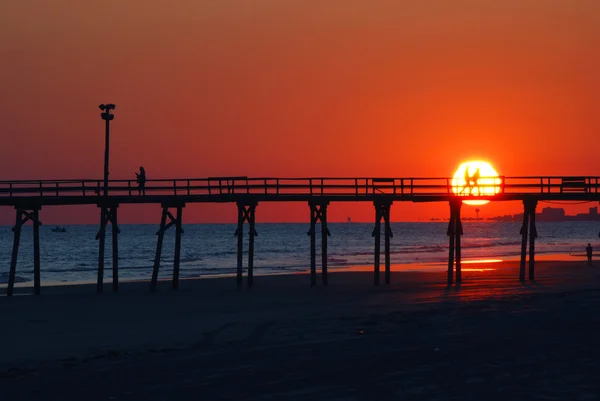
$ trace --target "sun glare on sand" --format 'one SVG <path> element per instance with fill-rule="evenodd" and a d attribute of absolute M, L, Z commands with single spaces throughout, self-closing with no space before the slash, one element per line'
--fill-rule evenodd
<path fill-rule="evenodd" d="M 452 181 L 452 189 L 454 193 L 463 196 L 491 196 L 500 192 L 500 186 L 501 182 L 495 169 L 488 162 L 482 161 L 468 161 L 460 165 L 454 174 Z M 466 200 L 462 202 L 469 205 L 481 205 L 489 203 L 489 200 Z"/>

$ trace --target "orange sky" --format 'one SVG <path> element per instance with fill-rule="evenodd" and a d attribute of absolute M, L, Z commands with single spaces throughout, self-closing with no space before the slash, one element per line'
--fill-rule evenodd
<path fill-rule="evenodd" d="M 104 1 L 100 3 L 68 0 L 10 0 L 0 5 L 0 113 L 2 144 L 0 151 L 0 179 L 39 178 L 102 178 L 103 126 L 97 105 L 103 102 L 117 103 L 111 138 L 111 178 L 130 178 L 139 165 L 144 165 L 150 178 L 166 177 L 235 175 L 258 176 L 450 176 L 461 161 L 474 157 L 489 160 L 502 175 L 600 175 L 600 23 L 600 3 L 596 0 L 463 0 L 459 1 L 337 0 L 186 0 Z M 306 221 L 310 212 L 305 205 L 262 205 L 257 210 L 258 221 Z M 395 204 L 391 215 L 395 221 L 446 217 L 448 205 Z M 95 208 L 53 209 L 41 215 L 48 222 L 97 222 Z M 189 221 L 234 221 L 235 205 L 187 208 Z M 372 220 L 371 205 L 332 205 L 331 219 Z M 158 222 L 158 207 L 123 207 L 122 220 L 132 222 Z M 481 208 L 486 215 L 519 212 L 518 204 L 491 204 Z M 12 210 L 0 209 L 0 223 L 12 223 Z"/>

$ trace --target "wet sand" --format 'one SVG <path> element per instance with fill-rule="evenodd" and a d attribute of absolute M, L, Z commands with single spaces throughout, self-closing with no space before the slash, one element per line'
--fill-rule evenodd
<path fill-rule="evenodd" d="M 41 296 L 0 297 L 0 311 L 2 318 L 0 365 L 0 400 L 162 400 L 181 399 L 224 400 L 366 400 L 391 399 L 456 400 L 597 399 L 600 389 L 597 378 L 600 371 L 598 339 L 600 327 L 600 262 L 589 268 L 585 262 L 540 262 L 536 266 L 536 282 L 519 283 L 517 262 L 465 266 L 461 288 L 446 288 L 444 273 L 393 272 L 391 285 L 372 286 L 372 272 L 352 271 L 331 273 L 328 287 L 310 288 L 308 275 L 257 276 L 254 289 L 236 289 L 234 278 L 183 280 L 179 292 L 171 292 L 168 282 L 161 282 L 157 293 L 148 293 L 148 283 L 123 283 L 118 294 L 94 294 L 94 286 L 43 287 Z"/>

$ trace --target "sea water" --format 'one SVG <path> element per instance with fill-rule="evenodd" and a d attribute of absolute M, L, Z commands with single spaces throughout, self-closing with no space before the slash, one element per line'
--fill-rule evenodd
<path fill-rule="evenodd" d="M 42 282 L 59 282 L 66 283 L 93 282 L 97 278 L 98 255 L 98 241 L 94 239 L 99 228 L 94 225 L 71 225 L 65 233 L 51 232 L 52 227 L 40 226 L 41 272 Z M 226 275 L 235 273 L 237 262 L 237 239 L 234 235 L 236 224 L 197 224 L 184 226 L 185 232 L 182 237 L 180 277 L 197 277 L 209 275 Z M 310 240 L 307 234 L 309 224 L 286 224 L 264 223 L 255 225 L 258 235 L 255 239 L 255 274 L 289 273 L 307 271 L 310 266 Z M 443 269 L 448 257 L 447 223 L 439 222 L 420 223 L 392 223 L 391 227 L 394 235 L 391 241 L 391 260 L 396 269 L 407 270 Z M 485 259 L 515 259 L 521 252 L 520 222 L 464 222 L 462 235 L 463 260 L 474 261 Z M 328 265 L 331 270 L 352 266 L 373 265 L 374 253 L 373 224 L 361 223 L 329 223 L 331 235 L 328 239 Z M 121 225 L 119 240 L 119 274 L 121 280 L 150 279 L 152 272 L 157 241 L 157 225 Z M 557 223 L 539 222 L 537 226 L 536 254 L 551 254 L 572 255 L 575 260 L 582 260 L 588 241 L 597 246 L 600 226 L 597 222 L 561 222 Z M 31 226 L 25 226 L 22 231 L 16 273 L 18 283 L 30 283 L 33 279 L 33 235 Z M 0 286 L 7 283 L 13 244 L 13 234 L 10 227 L 0 227 Z M 165 233 L 159 278 L 166 278 L 172 275 L 174 241 L 174 228 Z M 107 235 L 105 258 L 105 280 L 110 280 L 112 272 L 112 251 L 109 225 Z M 244 225 L 244 271 L 247 265 L 248 226 Z M 320 226 L 317 226 L 317 266 L 320 266 Z M 383 263 L 383 238 L 382 234 L 382 258 Z"/>

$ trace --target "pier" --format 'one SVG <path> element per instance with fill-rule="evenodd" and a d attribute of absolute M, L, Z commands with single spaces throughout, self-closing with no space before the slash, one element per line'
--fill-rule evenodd
<path fill-rule="evenodd" d="M 449 221 L 447 233 L 449 240 L 448 271 L 448 285 L 461 284 L 461 236 L 463 232 L 461 220 L 461 208 L 463 201 L 475 200 L 500 201 L 522 201 L 524 213 L 520 235 L 522 239 L 521 248 L 520 281 L 535 280 L 535 239 L 537 235 L 535 220 L 536 207 L 539 201 L 600 201 L 600 177 L 543 176 L 533 177 L 491 177 L 493 191 L 480 191 L 474 194 L 460 191 L 456 178 L 405 178 L 373 177 L 339 178 L 326 177 L 310 178 L 283 178 L 223 177 L 160 179 L 147 180 L 144 194 L 139 194 L 136 180 L 110 180 L 86 179 L 0 181 L 0 206 L 13 207 L 16 212 L 13 244 L 7 295 L 13 295 L 22 225 L 30 221 L 34 224 L 34 293 L 40 295 L 39 228 L 41 224 L 40 213 L 44 206 L 98 205 L 102 213 L 97 237 L 99 245 L 97 292 L 104 291 L 104 252 L 107 227 L 111 225 L 113 261 L 112 290 L 118 292 L 118 209 L 120 204 L 159 204 L 162 208 L 150 289 L 156 291 L 164 233 L 173 226 L 176 234 L 172 289 L 179 288 L 179 269 L 184 207 L 191 203 L 232 203 L 238 206 L 238 226 L 235 232 L 238 242 L 236 284 L 243 286 L 243 227 L 247 223 L 249 228 L 247 284 L 250 288 L 254 284 L 253 269 L 256 209 L 259 204 L 275 202 L 306 202 L 310 216 L 310 286 L 317 286 L 316 235 L 316 223 L 321 223 L 321 284 L 327 286 L 327 238 L 330 234 L 327 225 L 327 209 L 335 202 L 368 202 L 374 205 L 374 285 L 380 284 L 381 229 L 383 224 L 385 284 L 390 284 L 390 242 L 393 235 L 390 226 L 390 208 L 401 207 L 401 202 L 446 202 L 449 206 Z"/>

